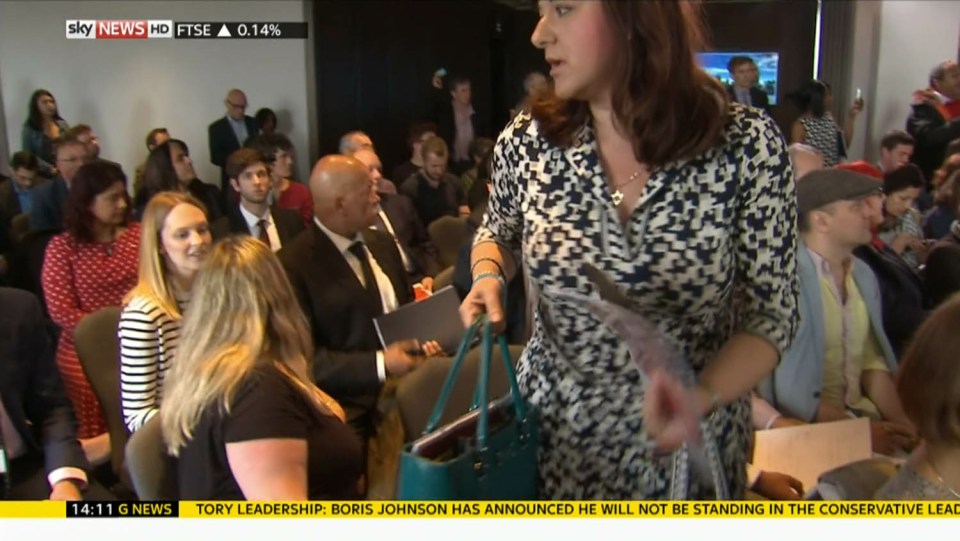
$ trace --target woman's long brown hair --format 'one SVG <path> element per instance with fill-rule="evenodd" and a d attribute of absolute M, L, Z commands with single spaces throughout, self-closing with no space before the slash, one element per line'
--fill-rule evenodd
<path fill-rule="evenodd" d="M 603 8 L 619 51 L 612 94 L 612 108 L 617 127 L 631 138 L 636 159 L 652 166 L 660 166 L 675 160 L 691 157 L 719 144 L 727 121 L 728 98 L 721 85 L 698 66 L 694 54 L 705 49 L 701 9 L 698 3 L 686 1 L 630 1 L 604 0 Z M 581 101 L 560 99 L 551 93 L 533 104 L 532 115 L 540 123 L 540 131 L 550 143 L 564 147 L 571 145 L 575 134 L 590 116 L 588 104 Z"/>

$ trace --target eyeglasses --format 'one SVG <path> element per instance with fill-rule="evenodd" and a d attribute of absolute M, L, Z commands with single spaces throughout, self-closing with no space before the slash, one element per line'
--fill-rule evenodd
<path fill-rule="evenodd" d="M 247 104 L 246 103 L 240 104 L 236 104 L 228 100 L 227 103 L 231 108 L 245 109 L 247 108 Z"/>

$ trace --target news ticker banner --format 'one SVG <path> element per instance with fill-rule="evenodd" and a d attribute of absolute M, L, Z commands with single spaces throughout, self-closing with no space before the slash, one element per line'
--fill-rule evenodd
<path fill-rule="evenodd" d="M 170 20 L 65 20 L 66 39 L 117 40 L 161 39 L 306 39 L 308 34 L 307 22 L 177 22 Z"/>
<path fill-rule="evenodd" d="M 593 519 L 598 518 L 635 519 L 800 518 L 937 518 L 960 519 L 960 502 L 842 502 L 834 501 L 812 502 L 765 502 L 743 501 L 709 502 L 287 502 L 119 502 L 0 502 L 0 518 L 308 518 L 387 519 L 410 518 L 480 518 Z"/>

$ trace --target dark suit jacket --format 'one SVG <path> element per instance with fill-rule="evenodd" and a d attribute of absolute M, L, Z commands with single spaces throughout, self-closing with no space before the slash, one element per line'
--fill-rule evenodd
<path fill-rule="evenodd" d="M 434 89 L 431 119 L 437 124 L 438 131 L 437 135 L 444 139 L 450 150 L 450 158 L 453 162 L 453 148 L 456 138 L 456 124 L 452 100 L 449 89 L 441 90 Z M 474 130 L 474 138 L 491 136 L 489 121 L 481 114 L 475 111 L 471 118 Z M 401 183 L 406 179 L 394 178 L 394 182 Z"/>
<path fill-rule="evenodd" d="M 413 263 L 415 268 L 409 277 L 415 281 L 419 281 L 425 276 L 435 276 L 440 271 L 439 267 L 437 250 L 429 238 L 428 232 L 419 218 L 415 207 L 408 196 L 400 194 L 386 194 L 380 193 L 380 205 L 389 220 L 400 243 Z"/>
<path fill-rule="evenodd" d="M 351 425 L 362 434 L 370 435 L 378 393 L 381 386 L 376 365 L 376 352 L 382 349 L 373 321 L 374 315 L 363 299 L 365 291 L 350 266 L 327 235 L 312 223 L 309 228 L 283 247 L 278 254 L 311 327 L 315 351 L 313 370 L 317 385 L 337 399 L 344 407 Z M 389 235 L 373 230 L 364 230 L 362 234 L 369 250 L 393 285 L 400 306 L 413 301 L 413 294 L 396 245 Z"/>
<path fill-rule="evenodd" d="M 752 106 L 764 110 L 769 116 L 770 112 L 769 98 L 766 92 L 757 87 L 751 87 L 749 90 L 750 98 Z M 726 88 L 730 100 L 736 102 L 737 98 L 732 85 L 728 85 Z"/>
<path fill-rule="evenodd" d="M 304 225 L 297 212 L 289 209 L 283 209 L 273 206 L 270 211 L 276 227 L 281 244 L 284 247 L 295 238 L 298 234 L 304 230 Z M 211 234 L 215 242 L 231 234 L 252 234 L 237 204 L 230 208 L 226 215 L 213 222 L 211 226 Z"/>
<path fill-rule="evenodd" d="M 43 453 L 47 473 L 62 467 L 75 467 L 89 472 L 89 466 L 76 435 L 76 421 L 71 404 L 66 395 L 54 357 L 54 352 L 49 334 L 42 321 L 40 304 L 35 296 L 23 290 L 0 288 L 0 351 L 0 392 L 5 410 L 30 452 Z"/>
<path fill-rule="evenodd" d="M 242 147 L 244 141 L 239 141 L 225 115 L 208 126 L 208 139 L 211 162 L 221 168 L 221 191 L 225 197 L 232 191 L 224 169 L 227 159 L 231 153 Z M 255 119 L 250 116 L 244 116 L 248 137 L 258 135 L 259 129 Z"/>
<path fill-rule="evenodd" d="M 898 359 L 902 355 L 910 339 L 929 314 L 929 302 L 925 293 L 921 277 L 910 268 L 893 250 L 886 246 L 879 248 L 873 243 L 861 246 L 854 250 L 854 255 L 869 265 L 876 277 L 880 289 L 884 330 Z"/>
<path fill-rule="evenodd" d="M 33 188 L 33 205 L 30 214 L 30 221 L 31 229 L 40 231 L 55 230 L 63 230 L 63 224 L 64 206 L 68 193 L 68 189 L 65 180 L 59 175 L 48 182 Z"/>
<path fill-rule="evenodd" d="M 912 160 L 922 171 L 928 183 L 932 182 L 933 173 L 942 165 L 947 145 L 953 140 L 960 137 L 960 118 L 947 121 L 941 113 L 932 105 L 928 103 L 912 104 L 912 111 L 907 120 L 907 131 L 915 138 L 916 144 Z"/>

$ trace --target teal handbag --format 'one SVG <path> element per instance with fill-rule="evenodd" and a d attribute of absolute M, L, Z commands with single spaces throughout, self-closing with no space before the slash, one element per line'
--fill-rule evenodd
<path fill-rule="evenodd" d="M 467 331 L 457 353 L 422 437 L 404 447 L 400 460 L 397 496 L 398 500 L 532 500 L 537 498 L 537 455 L 539 440 L 539 424 L 535 410 L 522 398 L 505 337 L 501 335 L 498 340 L 510 387 L 510 393 L 488 404 L 488 386 L 493 340 L 489 321 L 482 315 Z M 470 412 L 444 427 L 437 427 L 473 338 L 481 328 L 482 333 L 478 380 Z"/>

